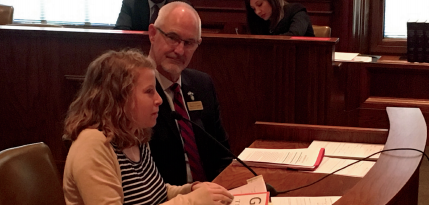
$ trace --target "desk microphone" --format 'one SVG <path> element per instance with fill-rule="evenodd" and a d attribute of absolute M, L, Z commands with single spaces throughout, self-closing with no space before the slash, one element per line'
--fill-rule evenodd
<path fill-rule="evenodd" d="M 183 120 L 188 122 L 196 126 L 201 130 L 215 142 L 226 151 L 228 152 L 231 157 L 232 157 L 249 170 L 254 176 L 258 176 L 254 170 L 252 169 L 240 159 L 236 156 L 226 147 L 215 138 L 203 129 L 201 126 L 194 122 L 190 120 L 185 118 L 180 114 L 175 111 L 172 111 L 171 114 L 172 117 L 177 120 Z M 266 183 L 267 192 L 268 191 L 270 192 L 270 196 L 275 196 L 278 194 L 274 187 L 273 188 L 270 184 Z"/>

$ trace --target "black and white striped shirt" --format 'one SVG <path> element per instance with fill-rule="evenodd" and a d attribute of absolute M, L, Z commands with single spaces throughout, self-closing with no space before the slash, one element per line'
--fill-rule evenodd
<path fill-rule="evenodd" d="M 113 145 L 120 167 L 122 179 L 122 184 L 124 195 L 124 204 L 142 205 L 159 204 L 166 201 L 167 197 L 167 190 L 164 182 L 153 161 L 148 144 L 142 144 L 140 148 L 141 157 L 139 162 L 135 162 L 127 158 L 124 153 Z"/>

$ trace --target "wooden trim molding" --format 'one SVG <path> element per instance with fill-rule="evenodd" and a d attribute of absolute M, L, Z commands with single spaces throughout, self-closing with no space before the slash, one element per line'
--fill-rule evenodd
<path fill-rule="evenodd" d="M 384 28 L 383 24 L 384 22 L 384 10 L 385 0 L 374 1 L 370 1 L 369 12 L 371 16 L 370 21 L 366 21 L 367 24 L 371 24 L 370 43 L 370 53 L 373 54 L 406 54 L 406 39 L 400 39 L 384 38 L 383 32 Z"/>
<path fill-rule="evenodd" d="M 369 53 L 369 27 L 368 22 L 370 21 L 369 16 L 370 16 L 368 11 L 369 9 L 369 4 L 370 6 L 369 0 L 355 0 L 353 3 L 353 23 L 351 27 L 352 37 L 352 41 L 349 50 L 353 52 L 364 53 Z"/>

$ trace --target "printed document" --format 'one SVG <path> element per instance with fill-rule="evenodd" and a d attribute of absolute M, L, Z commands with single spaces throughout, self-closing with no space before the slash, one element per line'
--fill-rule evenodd
<path fill-rule="evenodd" d="M 315 173 L 324 173 L 328 174 L 333 172 L 339 169 L 352 163 L 357 161 L 358 160 L 336 158 L 324 157 L 321 164 L 319 166 L 316 170 L 310 172 Z M 364 177 L 369 170 L 375 165 L 375 161 L 361 161 L 357 163 L 335 173 L 333 174 L 338 175 L 340 175 L 356 177 Z"/>
<path fill-rule="evenodd" d="M 271 199 L 272 205 L 331 205 L 341 198 L 340 196 L 325 196 L 323 197 L 271 197 Z"/>
<path fill-rule="evenodd" d="M 384 149 L 384 144 L 373 144 L 359 143 L 339 142 L 321 141 L 315 140 L 310 144 L 309 149 L 325 148 L 325 156 L 330 157 L 334 157 L 352 159 L 362 159 L 372 154 L 380 151 Z M 380 154 L 377 154 L 366 160 L 376 160 L 379 158 Z"/>
<path fill-rule="evenodd" d="M 301 170 L 314 170 L 320 163 L 323 158 L 324 154 L 324 148 L 306 149 L 273 149 L 251 148 L 245 148 L 245 150 L 237 157 L 250 166 L 262 167 L 273 168 L 289 168 Z M 236 160 L 233 164 L 239 164 Z"/>

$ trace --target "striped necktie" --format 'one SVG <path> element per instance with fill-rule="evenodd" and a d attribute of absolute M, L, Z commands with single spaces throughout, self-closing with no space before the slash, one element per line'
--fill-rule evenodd
<path fill-rule="evenodd" d="M 193 181 L 205 181 L 206 178 L 204 173 L 199 154 L 197 144 L 196 146 L 195 138 L 192 126 L 189 122 L 182 120 L 178 120 L 177 122 L 179 126 L 181 135 L 184 142 L 184 150 L 187 155 L 189 165 L 192 173 Z M 173 102 L 175 111 L 181 115 L 185 118 L 189 120 L 189 118 L 186 109 L 185 109 L 182 96 L 180 92 L 180 85 L 174 83 L 170 88 L 174 94 Z"/>
<path fill-rule="evenodd" d="M 150 18 L 150 19 L 149 23 L 152 24 L 154 23 L 158 15 L 160 8 L 159 9 L 158 5 L 155 4 L 153 7 L 154 10 Z"/>

